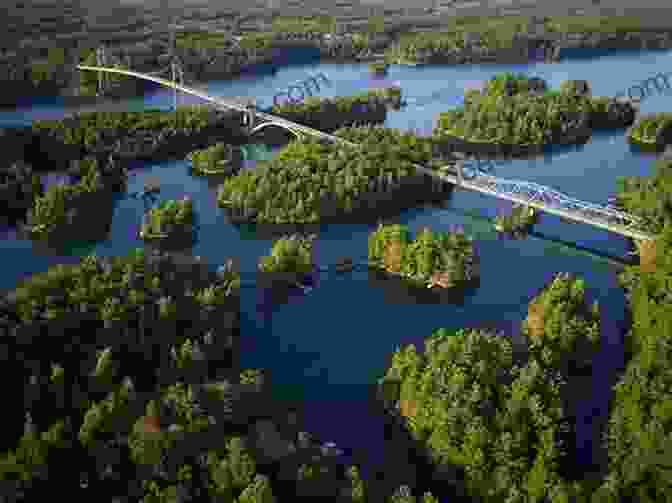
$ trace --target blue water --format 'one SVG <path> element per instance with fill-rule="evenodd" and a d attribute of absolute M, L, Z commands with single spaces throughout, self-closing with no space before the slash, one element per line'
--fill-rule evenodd
<path fill-rule="evenodd" d="M 592 377 L 577 393 L 580 463 L 591 461 L 593 422 L 606 414 L 610 380 L 621 366 L 625 299 L 615 280 L 618 269 L 604 260 L 555 241 L 573 242 L 605 254 L 624 256 L 628 248 L 623 238 L 588 226 L 564 223 L 554 216 L 543 215 L 535 230 L 549 239 L 532 237 L 522 241 L 499 240 L 487 219 L 507 204 L 479 194 L 457 191 L 445 208 L 418 208 L 401 213 L 397 220 L 415 230 L 425 225 L 440 231 L 460 224 L 475 240 L 482 262 L 482 286 L 461 305 L 419 305 L 400 299 L 371 281 L 364 271 L 342 276 L 323 274 L 309 295 L 296 294 L 284 305 L 273 306 L 253 287 L 257 260 L 270 250 L 271 240 L 256 235 L 253 228 L 231 226 L 215 203 L 216 187 L 203 179 L 190 176 L 186 160 L 144 164 L 129 180 L 128 193 L 118 198 L 108 240 L 95 243 L 77 243 L 56 255 L 39 250 L 29 241 L 18 240 L 11 229 L 4 229 L 0 249 L 0 288 L 9 288 L 26 275 L 45 270 L 52 264 L 76 261 L 82 254 L 117 255 L 142 244 L 135 236 L 143 211 L 143 202 L 129 196 L 142 188 L 144 176 L 152 175 L 161 178 L 161 199 L 190 195 L 200 216 L 201 228 L 193 253 L 216 266 L 228 256 L 238 257 L 243 277 L 242 363 L 247 366 L 268 368 L 279 396 L 305 399 L 313 432 L 344 447 L 364 448 L 371 463 L 383 461 L 385 436 L 366 401 L 371 384 L 382 374 L 395 347 L 413 342 L 421 348 L 423 339 L 440 327 L 489 324 L 513 334 L 516 347 L 521 344 L 517 331 L 531 297 L 558 271 L 577 273 L 586 279 L 588 299 L 601 305 L 603 342 Z M 389 67 L 388 81 L 401 84 L 410 106 L 388 114 L 386 126 L 430 132 L 436 113 L 459 104 L 458 96 L 500 71 L 519 71 L 546 78 L 553 87 L 568 78 L 590 80 L 595 95 L 614 95 L 672 65 L 671 52 L 613 53 L 569 60 L 554 64 Z M 557 152 L 535 160 L 518 160 L 495 167 L 497 176 L 535 181 L 589 202 L 604 203 L 615 190 L 618 176 L 649 174 L 651 157 L 631 151 L 620 132 L 596 134 L 586 145 Z M 235 80 L 205 83 L 209 93 L 221 96 L 255 96 L 262 105 L 270 105 L 275 92 L 320 71 L 332 82 L 320 90 L 319 96 L 349 95 L 380 84 L 363 64 L 320 63 L 302 54 L 307 60 L 256 74 L 251 72 Z M 362 258 L 367 254 L 367 235 L 373 223 L 323 226 L 316 243 L 318 260 L 326 265 L 343 256 Z M 65 112 L 61 104 L 57 100 L 0 113 L 0 126 L 27 125 L 34 119 L 61 117 Z M 125 100 L 118 109 L 170 108 L 173 94 L 156 90 L 140 98 Z M 669 95 L 650 96 L 642 103 L 642 112 L 670 111 L 672 104 Z M 250 149 L 251 158 L 268 158 L 268 150 Z M 192 97 L 182 97 L 182 103 L 196 103 Z"/>

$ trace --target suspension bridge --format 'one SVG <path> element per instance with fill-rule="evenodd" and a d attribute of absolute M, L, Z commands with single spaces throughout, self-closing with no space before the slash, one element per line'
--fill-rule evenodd
<path fill-rule="evenodd" d="M 428 176 L 464 189 L 479 192 L 562 217 L 567 220 L 594 226 L 636 240 L 650 240 L 656 237 L 643 229 L 643 221 L 639 218 L 609 205 L 603 205 L 578 200 L 551 188 L 528 181 L 505 179 L 475 171 L 469 176 L 465 176 L 462 160 L 456 160 L 437 170 L 417 165 L 418 171 Z M 184 84 L 184 78 L 177 58 L 173 58 L 170 65 L 172 81 L 156 75 L 161 72 L 142 73 L 126 69 L 106 66 L 104 58 L 98 61 L 98 66 L 77 65 L 78 70 L 99 72 L 99 81 L 101 72 L 128 76 L 154 82 L 174 90 L 174 106 L 177 106 L 177 93 L 180 92 L 197 97 L 221 109 L 243 112 L 243 121 L 251 135 L 266 126 L 275 126 L 285 129 L 297 137 L 310 136 L 344 145 L 354 146 L 358 145 L 344 139 L 257 109 L 253 103 L 242 103 L 238 100 L 212 96 L 205 91 Z"/>

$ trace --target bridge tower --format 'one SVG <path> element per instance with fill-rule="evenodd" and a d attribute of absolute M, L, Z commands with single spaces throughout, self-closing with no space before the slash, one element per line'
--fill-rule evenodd
<path fill-rule="evenodd" d="M 457 179 L 458 185 L 462 185 L 464 180 L 463 170 L 464 166 L 464 160 L 462 159 L 458 159 L 455 164 L 457 176 Z"/>
<path fill-rule="evenodd" d="M 181 85 L 179 86 L 184 86 L 184 77 L 183 70 L 179 61 L 178 57 L 173 57 L 171 61 L 171 78 L 172 82 Z M 176 111 L 178 104 L 178 93 L 179 91 L 175 88 L 173 88 L 173 110 Z"/>
<path fill-rule="evenodd" d="M 108 59 L 104 44 L 100 44 L 96 49 L 96 56 L 97 66 L 102 67 L 108 66 Z M 109 82 L 108 77 L 105 72 L 99 71 L 98 74 L 98 95 L 102 95 L 105 91 L 108 83 Z"/>
<path fill-rule="evenodd" d="M 246 105 L 246 111 L 243 115 L 243 125 L 245 129 L 249 132 L 254 128 L 257 122 L 256 109 L 256 105 L 251 99 Z"/>

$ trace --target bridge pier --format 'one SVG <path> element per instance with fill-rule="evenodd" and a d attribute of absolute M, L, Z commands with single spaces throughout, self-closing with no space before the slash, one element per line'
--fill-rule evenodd
<path fill-rule="evenodd" d="M 464 162 L 462 159 L 460 159 L 456 161 L 456 169 L 458 186 L 462 185 L 464 181 L 464 176 L 463 172 Z"/>
<path fill-rule="evenodd" d="M 246 105 L 246 110 L 243 114 L 243 126 L 246 132 L 250 134 L 252 130 L 257 124 L 256 110 L 254 105 L 250 104 Z"/>
<path fill-rule="evenodd" d="M 69 76 L 68 83 L 65 93 L 67 96 L 74 97 L 80 96 L 81 86 L 81 72 L 76 68 L 80 61 L 80 48 L 76 45 L 67 54 L 70 67 L 72 70 Z"/>
<path fill-rule="evenodd" d="M 643 271 L 651 272 L 655 271 L 656 255 L 656 248 L 654 240 L 644 240 L 634 239 L 633 241 L 636 247 L 639 258 L 639 265 Z"/>

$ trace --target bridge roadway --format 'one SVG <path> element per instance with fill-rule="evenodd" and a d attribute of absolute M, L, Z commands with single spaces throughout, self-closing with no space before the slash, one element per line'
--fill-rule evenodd
<path fill-rule="evenodd" d="M 595 204 L 578 201 L 548 188 L 528 182 L 503 179 L 484 174 L 477 174 L 470 178 L 460 177 L 445 171 L 456 168 L 450 164 L 438 172 L 419 165 L 413 165 L 422 173 L 433 178 L 467 189 L 535 208 L 542 211 L 557 215 L 566 219 L 594 226 L 637 240 L 653 240 L 655 236 L 636 228 L 639 219 L 627 213 Z M 206 91 L 181 85 L 176 82 L 156 76 L 123 69 L 83 65 L 77 65 L 79 70 L 113 73 L 144 79 L 200 98 L 221 108 L 232 109 L 245 113 L 249 112 L 248 106 L 209 95 Z M 285 128 L 291 131 L 296 131 L 318 138 L 355 147 L 357 144 L 336 136 L 254 109 L 255 116 Z M 509 192 L 496 188 L 507 185 L 516 188 L 520 191 L 533 193 L 532 197 L 514 192 Z M 577 209 L 567 209 L 562 207 L 563 202 Z M 544 202 L 544 195 L 548 196 Z"/>

